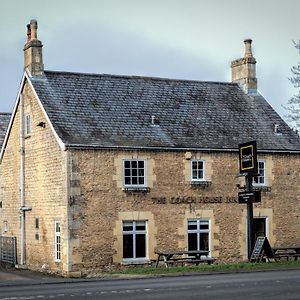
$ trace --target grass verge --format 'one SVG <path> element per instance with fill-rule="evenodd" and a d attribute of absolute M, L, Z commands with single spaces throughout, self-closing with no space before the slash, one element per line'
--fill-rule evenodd
<path fill-rule="evenodd" d="M 284 269 L 285 268 L 300 268 L 300 260 L 295 261 L 285 261 L 262 263 L 248 263 L 248 262 L 232 264 L 218 264 L 208 265 L 204 264 L 196 266 L 176 266 L 167 268 L 163 266 L 159 266 L 158 268 L 152 267 L 137 267 L 125 268 L 121 270 L 110 272 L 111 275 L 157 275 L 170 274 L 197 273 L 225 272 L 228 271 L 234 272 L 252 270 Z"/>

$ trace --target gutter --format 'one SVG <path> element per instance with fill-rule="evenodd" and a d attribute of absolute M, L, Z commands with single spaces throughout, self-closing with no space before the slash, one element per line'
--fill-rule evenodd
<path fill-rule="evenodd" d="M 133 146 L 105 146 L 95 145 L 75 144 L 65 144 L 66 150 L 71 149 L 86 150 L 90 149 L 109 150 L 123 150 L 128 151 L 141 150 L 156 151 L 154 150 L 161 151 L 190 151 L 213 152 L 217 152 L 236 153 L 240 152 L 238 148 L 235 149 L 231 148 L 226 149 L 216 148 L 202 148 L 192 147 L 188 148 L 176 147 L 159 147 L 139 146 L 141 147 Z M 263 154 L 263 153 L 274 154 L 300 154 L 300 150 L 279 150 L 273 149 L 259 150 L 258 148 L 257 152 Z"/>

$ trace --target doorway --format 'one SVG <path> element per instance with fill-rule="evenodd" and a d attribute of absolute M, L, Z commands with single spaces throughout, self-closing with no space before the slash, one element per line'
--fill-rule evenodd
<path fill-rule="evenodd" d="M 254 241 L 256 241 L 258 237 L 265 237 L 267 236 L 266 229 L 266 218 L 264 217 L 254 217 L 253 222 L 254 237 Z"/>

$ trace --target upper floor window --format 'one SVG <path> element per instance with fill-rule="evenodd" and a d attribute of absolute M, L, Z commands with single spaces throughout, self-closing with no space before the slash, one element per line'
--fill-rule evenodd
<path fill-rule="evenodd" d="M 135 159 L 137 160 L 123 160 L 123 182 L 124 186 L 143 187 L 147 186 L 146 185 L 146 161 L 144 160 L 139 160 Z"/>
<path fill-rule="evenodd" d="M 258 160 L 258 173 L 259 175 L 254 177 L 253 180 L 253 184 L 256 185 L 265 185 L 266 183 L 266 162 L 263 160 Z"/>
<path fill-rule="evenodd" d="M 25 115 L 25 134 L 26 136 L 31 134 L 31 117 L 29 113 Z"/>
<path fill-rule="evenodd" d="M 192 181 L 203 181 L 204 179 L 204 161 L 202 160 L 192 160 L 191 163 L 191 177 Z"/>

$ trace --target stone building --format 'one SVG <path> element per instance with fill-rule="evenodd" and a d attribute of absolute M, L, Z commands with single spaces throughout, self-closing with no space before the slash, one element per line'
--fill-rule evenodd
<path fill-rule="evenodd" d="M 252 54 L 251 40 L 245 40 L 245 56 L 231 63 L 233 82 L 209 82 L 145 77 L 44 71 L 42 55 L 42 44 L 37 38 L 37 23 L 33 19 L 28 27 L 28 40 L 24 47 L 25 69 L 11 121 L 1 150 L 0 181 L 2 207 L 0 211 L 1 235 L 17 237 L 18 263 L 33 269 L 43 269 L 60 273 L 66 276 L 78 276 L 96 270 L 131 264 L 145 264 L 156 258 L 155 251 L 170 249 L 207 249 L 218 262 L 238 262 L 247 258 L 246 233 L 246 205 L 237 203 L 238 185 L 244 186 L 244 178 L 238 176 L 238 144 L 252 140 L 257 140 L 260 177 L 253 178 L 255 188 L 262 191 L 262 201 L 254 205 L 255 235 L 266 235 L 272 245 L 300 243 L 299 217 L 300 213 L 299 196 L 300 142 L 298 137 L 277 114 L 257 90 L 257 81 L 255 71 L 256 61 Z"/>

